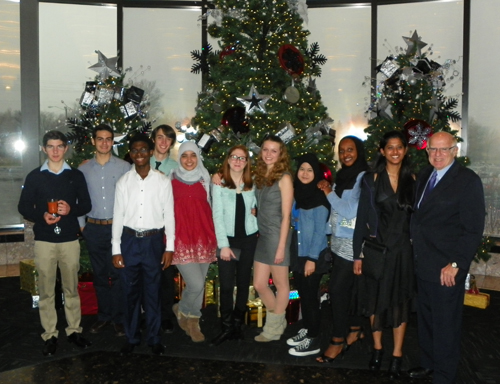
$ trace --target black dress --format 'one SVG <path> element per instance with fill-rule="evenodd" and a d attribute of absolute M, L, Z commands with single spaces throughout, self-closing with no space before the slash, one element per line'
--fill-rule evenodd
<path fill-rule="evenodd" d="M 367 316 L 375 315 L 372 331 L 379 331 L 386 327 L 395 327 L 408 322 L 411 308 L 411 302 L 415 295 L 415 282 L 413 266 L 412 248 L 410 243 L 409 224 L 410 213 L 400 207 L 397 201 L 398 194 L 392 188 L 388 175 L 386 171 L 380 173 L 376 182 L 373 181 L 373 174 L 366 175 L 363 185 L 359 205 L 354 240 L 354 250 L 361 250 L 362 238 L 370 236 L 370 228 L 376 228 L 377 239 L 388 248 L 385 264 L 383 279 L 377 281 L 362 274 L 358 278 L 355 304 L 357 313 Z M 375 209 L 371 203 L 373 193 Z M 359 257 L 359 253 L 355 257 Z"/>

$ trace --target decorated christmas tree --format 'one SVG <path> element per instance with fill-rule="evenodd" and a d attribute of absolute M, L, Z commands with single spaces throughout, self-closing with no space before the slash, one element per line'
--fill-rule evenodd
<path fill-rule="evenodd" d="M 456 61 L 447 60 L 443 65 L 427 58 L 432 54 L 432 49 L 422 50 L 428 44 L 421 40 L 415 30 L 411 37 L 402 37 L 407 45 L 407 49 L 399 48 L 399 54 L 388 56 L 377 68 L 378 73 L 375 87 L 371 95 L 371 102 L 368 112 L 370 116 L 368 127 L 364 130 L 369 134 L 366 142 L 367 156 L 369 160 L 373 160 L 378 152 L 378 144 L 384 133 L 393 130 L 400 130 L 404 131 L 410 146 L 409 154 L 416 172 L 428 163 L 425 151 L 428 139 L 434 132 L 443 131 L 449 132 L 455 136 L 458 141 L 463 141 L 451 127 L 450 122 L 460 122 L 461 116 L 455 109 L 458 105 L 458 99 L 445 96 L 446 82 L 452 82 L 460 75 L 455 67 Z M 469 160 L 464 157 L 459 160 L 465 164 Z M 372 80 L 367 78 L 365 85 Z"/>
<path fill-rule="evenodd" d="M 326 58 L 319 54 L 319 46 L 315 43 L 308 46 L 307 37 L 310 32 L 303 28 L 297 0 L 216 0 L 211 4 L 215 7 L 206 13 L 216 20 L 208 26 L 208 32 L 217 42 L 220 49 L 215 50 L 209 45 L 191 53 L 194 61 L 192 72 L 196 74 L 202 73 L 205 81 L 203 91 L 199 94 L 196 114 L 192 121 L 192 127 L 176 127 L 186 134 L 186 139 L 195 139 L 206 154 L 205 163 L 210 172 L 216 172 L 220 166 L 228 149 L 235 144 L 245 144 L 255 156 L 259 151 L 259 147 L 266 135 L 272 134 L 280 136 L 287 145 L 292 158 L 306 152 L 316 153 L 322 163 L 333 166 L 332 143 L 334 132 L 330 126 L 333 121 L 328 117 L 326 107 L 322 104 L 320 95 L 315 85 L 315 78 L 321 75 L 320 65 L 326 63 Z"/>
<path fill-rule="evenodd" d="M 106 124 L 112 127 L 115 133 L 115 142 L 114 151 L 116 155 L 123 158 L 128 151 L 127 138 L 137 132 L 148 133 L 151 129 L 151 124 L 148 120 L 150 101 L 148 94 L 142 89 L 133 85 L 132 81 L 125 82 L 126 73 L 122 73 L 117 66 L 117 57 L 108 58 L 99 51 L 95 51 L 98 55 L 98 62 L 88 68 L 98 72 L 94 80 L 86 82 L 85 87 L 79 102 L 80 110 L 76 116 L 67 119 L 66 124 L 70 129 L 67 135 L 73 147 L 73 155 L 68 161 L 72 167 L 78 167 L 82 161 L 93 156 L 95 148 L 91 142 L 91 137 L 94 127 L 100 124 Z"/>

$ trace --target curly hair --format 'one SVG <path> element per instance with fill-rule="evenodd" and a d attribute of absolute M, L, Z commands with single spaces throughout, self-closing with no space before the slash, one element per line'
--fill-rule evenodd
<path fill-rule="evenodd" d="M 287 172 L 291 174 L 290 158 L 286 147 L 282 140 L 277 136 L 271 135 L 265 138 L 261 146 L 261 151 L 257 159 L 257 163 L 255 173 L 255 178 L 254 180 L 256 185 L 259 189 L 265 186 L 270 186 L 282 178 L 283 174 Z M 280 144 L 280 151 L 279 158 L 267 175 L 267 166 L 262 158 L 262 149 L 266 141 L 271 141 Z"/>
<path fill-rule="evenodd" d="M 220 172 L 224 181 L 224 187 L 231 189 L 236 189 L 236 186 L 231 176 L 230 171 L 229 161 L 230 157 L 235 150 L 239 149 L 243 151 L 247 160 L 245 166 L 243 170 L 243 175 L 244 191 L 248 191 L 252 189 L 253 185 L 253 181 L 251 173 L 251 167 L 252 165 L 250 156 L 247 147 L 243 145 L 236 145 L 229 150 L 221 168 Z"/>

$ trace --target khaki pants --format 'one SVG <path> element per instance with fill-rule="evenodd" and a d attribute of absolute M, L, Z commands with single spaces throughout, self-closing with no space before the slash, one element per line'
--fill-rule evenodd
<path fill-rule="evenodd" d="M 58 265 L 60 269 L 64 296 L 64 305 L 66 320 L 68 325 L 65 330 L 67 336 L 75 332 L 82 333 L 82 328 L 80 327 L 81 315 L 80 300 L 77 288 L 78 286 L 78 276 L 80 252 L 80 245 L 78 240 L 60 243 L 55 243 L 40 241 L 35 241 L 34 253 L 35 255 L 35 265 L 38 272 L 39 297 L 39 311 L 41 324 L 45 331 L 42 335 L 42 340 L 47 340 L 54 336 L 58 338 L 58 332 L 56 328 L 57 322 L 57 313 L 55 307 L 55 286 L 57 267 Z"/>

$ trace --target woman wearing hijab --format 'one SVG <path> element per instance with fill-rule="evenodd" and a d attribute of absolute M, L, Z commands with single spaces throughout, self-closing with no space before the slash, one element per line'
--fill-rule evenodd
<path fill-rule="evenodd" d="M 322 189 L 331 205 L 330 223 L 332 228 L 332 236 L 330 242 L 330 247 L 333 254 L 333 266 L 330 277 L 329 288 L 330 298 L 333 315 L 333 329 L 329 347 L 317 361 L 321 363 L 330 363 L 349 349 L 352 344 L 364 337 L 363 329 L 360 324 L 361 320 L 358 316 L 350 315 L 351 298 L 355 280 L 355 276 L 353 272 L 353 237 L 357 211 L 361 188 L 361 180 L 368 167 L 365 158 L 363 143 L 359 138 L 352 136 L 346 136 L 339 143 L 338 155 L 341 167 L 336 176 L 336 181 L 333 188 L 325 181 L 319 182 L 318 187 Z"/>
<path fill-rule="evenodd" d="M 318 335 L 320 327 L 320 304 L 318 294 L 321 276 L 328 271 L 328 267 L 323 250 L 327 249 L 327 241 L 326 234 L 328 230 L 328 220 L 330 213 L 330 204 L 325 195 L 316 185 L 324 178 L 317 157 L 312 154 L 305 154 L 298 158 L 296 177 L 294 181 L 294 194 L 295 204 L 293 218 L 293 222 L 297 236 L 297 244 L 293 244 L 298 247 L 298 259 L 293 269 L 295 279 L 301 299 L 303 323 L 303 327 L 296 336 L 287 340 L 287 344 L 293 347 L 289 349 L 289 354 L 300 357 L 316 354 L 320 351 Z"/>
<path fill-rule="evenodd" d="M 198 146 L 193 142 L 185 142 L 180 146 L 178 151 L 179 167 L 171 172 L 170 176 L 173 188 L 175 220 L 176 224 L 175 233 L 175 250 L 172 263 L 177 266 L 186 284 L 180 301 L 172 307 L 180 326 L 194 342 L 203 342 L 205 338 L 200 329 L 199 324 L 205 284 L 205 279 L 210 263 L 216 261 L 216 250 L 217 246 L 211 208 L 209 203 L 210 197 L 209 189 L 210 185 L 210 176 L 203 164 Z"/>

